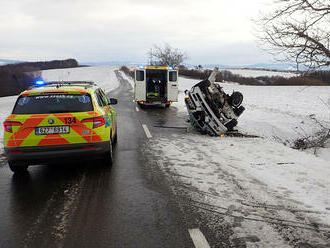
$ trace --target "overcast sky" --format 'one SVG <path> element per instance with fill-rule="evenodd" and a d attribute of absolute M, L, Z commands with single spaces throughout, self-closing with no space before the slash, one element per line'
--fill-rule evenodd
<path fill-rule="evenodd" d="M 200 64 L 215 63 L 231 65 L 242 65 L 263 62 L 270 62 L 271 57 L 258 48 L 253 32 L 254 27 L 251 19 L 267 8 L 273 0 L 169 0 L 163 1 L 149 0 L 0 0 L 0 58 L 27 60 L 41 60 L 75 58 L 80 62 L 117 61 L 128 61 L 147 62 L 147 50 L 155 44 L 168 43 L 172 46 L 187 52 L 189 59 L 185 62 L 193 64 Z"/>

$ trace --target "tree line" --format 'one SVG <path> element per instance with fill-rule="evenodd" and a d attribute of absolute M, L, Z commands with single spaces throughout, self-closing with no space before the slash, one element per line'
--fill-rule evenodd
<path fill-rule="evenodd" d="M 31 86 L 36 79 L 41 77 L 41 73 L 40 70 L 54 69 L 65 68 L 70 68 L 79 66 L 77 61 L 74 59 L 68 59 L 66 60 L 56 60 L 44 62 L 26 62 L 22 63 L 5 65 L 0 67 L 0 97 L 14 95 L 18 94 Z"/>

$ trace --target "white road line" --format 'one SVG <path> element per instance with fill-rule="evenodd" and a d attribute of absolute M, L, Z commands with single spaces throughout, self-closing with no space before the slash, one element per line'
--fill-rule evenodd
<path fill-rule="evenodd" d="M 191 237 L 194 244 L 196 248 L 210 248 L 210 247 L 205 237 L 201 231 L 197 228 L 195 229 L 188 229 L 190 236 Z"/>
<path fill-rule="evenodd" d="M 139 108 L 137 107 L 135 107 L 137 112 L 139 112 Z"/>
<path fill-rule="evenodd" d="M 142 126 L 144 130 L 147 137 L 148 138 L 152 138 L 152 136 L 146 124 L 142 124 Z"/>

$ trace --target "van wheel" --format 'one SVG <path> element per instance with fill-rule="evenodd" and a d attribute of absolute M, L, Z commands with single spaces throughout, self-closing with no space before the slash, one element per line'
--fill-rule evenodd
<path fill-rule="evenodd" d="M 113 159 L 113 155 L 112 142 L 110 138 L 109 146 L 109 150 L 104 154 L 104 158 L 103 158 L 102 162 L 105 166 L 110 167 L 112 166 Z"/>
<path fill-rule="evenodd" d="M 8 164 L 11 171 L 18 174 L 26 173 L 27 171 L 28 166 L 24 164 L 17 162 L 12 161 L 8 161 Z"/>

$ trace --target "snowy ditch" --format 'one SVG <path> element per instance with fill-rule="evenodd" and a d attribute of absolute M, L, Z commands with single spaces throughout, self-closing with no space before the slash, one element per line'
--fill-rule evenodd
<path fill-rule="evenodd" d="M 325 129 L 330 129 L 330 109 L 328 105 L 330 101 L 330 87 L 316 87 L 296 86 L 292 87 L 274 86 L 246 86 L 229 83 L 221 84 L 227 93 L 237 90 L 243 93 L 246 110 L 239 119 L 237 128 L 242 133 L 258 136 L 262 138 L 214 137 L 203 136 L 190 129 L 186 135 L 175 135 L 154 139 L 146 145 L 146 154 L 158 154 L 156 158 L 150 157 L 151 163 L 157 164 L 169 178 L 173 192 L 180 197 L 187 198 L 197 211 L 206 213 L 208 225 L 214 230 L 219 229 L 219 221 L 224 226 L 230 226 L 234 232 L 229 238 L 234 245 L 243 243 L 251 245 L 256 242 L 257 247 L 284 247 L 304 245 L 322 245 L 329 246 L 330 220 L 330 146 L 317 150 L 315 157 L 314 150 L 304 151 L 292 149 L 296 140 L 305 137 L 314 137 Z M 199 81 L 180 77 L 180 101 L 173 105 L 183 117 L 186 113 L 183 92 Z"/>

